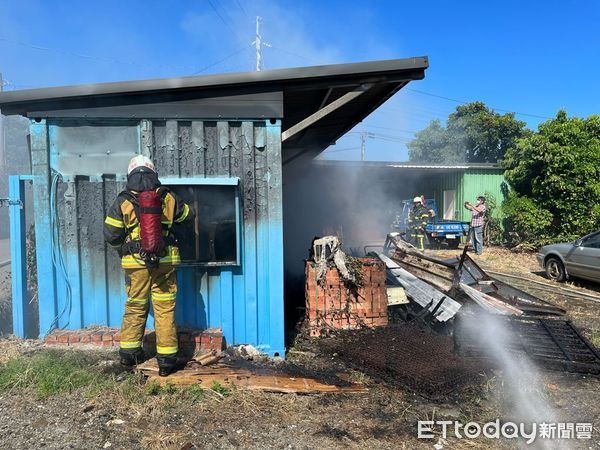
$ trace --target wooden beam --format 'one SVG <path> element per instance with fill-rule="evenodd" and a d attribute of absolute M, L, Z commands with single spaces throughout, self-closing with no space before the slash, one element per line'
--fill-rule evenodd
<path fill-rule="evenodd" d="M 360 96 L 371 88 L 374 84 L 364 84 L 345 94 L 338 99 L 323 107 L 314 113 L 288 129 L 281 134 L 281 141 L 283 142 L 299 133 L 341 107 Z"/>

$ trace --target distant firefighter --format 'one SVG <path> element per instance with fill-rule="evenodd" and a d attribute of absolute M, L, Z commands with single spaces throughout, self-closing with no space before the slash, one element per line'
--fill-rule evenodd
<path fill-rule="evenodd" d="M 411 242 L 421 250 L 424 250 L 425 240 L 426 236 L 425 232 L 425 228 L 430 218 L 430 213 L 424 205 L 421 197 L 415 197 L 413 200 L 413 206 L 408 217 L 408 223 L 407 234 Z"/>

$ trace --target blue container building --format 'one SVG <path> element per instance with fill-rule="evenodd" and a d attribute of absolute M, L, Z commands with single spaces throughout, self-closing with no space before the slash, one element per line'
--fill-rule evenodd
<path fill-rule="evenodd" d="M 22 210 L 19 205 L 11 210 L 14 333 L 18 335 L 43 336 L 55 328 L 77 329 L 95 325 L 119 327 L 126 296 L 118 255 L 104 244 L 102 229 L 106 211 L 125 185 L 128 160 L 136 154 L 145 154 L 155 160 L 162 183 L 172 187 L 191 202 L 197 213 L 197 222 L 179 238 L 185 244 L 184 263 L 178 270 L 177 323 L 196 329 L 221 328 L 227 345 L 251 344 L 271 355 L 284 355 L 284 243 L 297 237 L 286 231 L 285 210 L 295 206 L 285 202 L 283 184 L 293 190 L 294 179 L 285 179 L 290 167 L 298 174 L 303 163 L 314 158 L 410 81 L 423 78 L 428 62 L 426 57 L 256 72 L 74 86 L 8 92 L 0 94 L 2 114 L 20 114 L 30 119 L 30 146 L 33 173 L 11 178 L 11 195 L 17 203 L 23 200 L 23 183 L 32 181 L 33 203 L 23 205 L 33 209 L 36 245 L 39 312 L 39 330 L 25 330 L 26 316 L 25 242 Z"/>

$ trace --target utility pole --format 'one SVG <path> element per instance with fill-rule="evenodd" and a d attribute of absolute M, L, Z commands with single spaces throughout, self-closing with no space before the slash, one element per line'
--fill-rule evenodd
<path fill-rule="evenodd" d="M 251 43 L 254 44 L 256 53 L 256 62 L 255 71 L 262 71 L 262 46 L 271 47 L 271 45 L 267 43 L 262 41 L 262 38 L 260 34 L 260 23 L 263 19 L 259 16 L 256 16 L 256 33 L 254 42 Z"/>
<path fill-rule="evenodd" d="M 366 142 L 367 138 L 374 138 L 375 136 L 374 134 L 369 132 L 364 131 L 360 133 L 361 145 L 361 161 L 365 161 L 366 153 Z"/>
<path fill-rule="evenodd" d="M 367 133 L 363 132 L 360 134 L 361 142 L 361 161 L 364 161 L 365 159 L 366 147 L 366 134 Z"/>
<path fill-rule="evenodd" d="M 255 44 L 256 56 L 256 66 L 255 70 L 260 72 L 262 63 L 261 58 L 261 38 L 260 34 L 259 29 L 261 18 L 260 16 L 256 16 L 256 32 L 254 44 Z"/>

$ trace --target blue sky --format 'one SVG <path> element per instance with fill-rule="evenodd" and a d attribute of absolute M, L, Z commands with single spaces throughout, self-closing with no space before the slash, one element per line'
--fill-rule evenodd
<path fill-rule="evenodd" d="M 356 128 L 374 133 L 378 137 L 367 140 L 367 160 L 406 160 L 406 142 L 433 118 L 445 118 L 458 104 L 435 96 L 465 101 L 481 100 L 496 108 L 518 112 L 531 128 L 563 107 L 572 115 L 585 116 L 600 112 L 600 2 L 595 0 L 497 1 L 335 1 L 206 0 L 186 1 L 111 1 L 32 0 L 22 1 L 0 0 L 0 70 L 10 83 L 5 89 L 26 88 L 109 81 L 253 70 L 254 54 L 250 44 L 254 38 L 254 16 L 263 16 L 262 36 L 273 47 L 263 50 L 265 69 L 427 55 L 431 61 L 424 80 L 412 83 Z M 359 159 L 359 133 L 351 133 L 326 151 L 326 158 Z"/>

